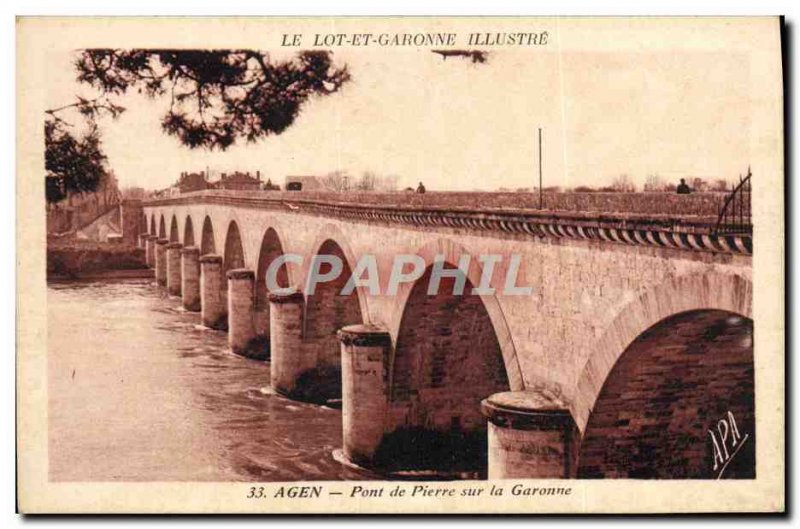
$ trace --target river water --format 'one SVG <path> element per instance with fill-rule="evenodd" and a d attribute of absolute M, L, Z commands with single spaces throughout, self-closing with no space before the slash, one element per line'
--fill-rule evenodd
<path fill-rule="evenodd" d="M 199 314 L 182 311 L 178 298 L 168 296 L 148 280 L 50 284 L 48 290 L 48 337 L 49 445 L 50 478 L 54 481 L 269 481 L 381 479 L 370 472 L 338 463 L 333 454 L 342 443 L 341 410 L 289 400 L 270 392 L 270 364 L 240 357 L 229 352 L 225 333 L 208 330 L 199 325 Z"/>

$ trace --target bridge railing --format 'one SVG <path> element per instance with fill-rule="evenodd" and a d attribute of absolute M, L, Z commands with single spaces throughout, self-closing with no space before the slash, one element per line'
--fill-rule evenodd
<path fill-rule="evenodd" d="M 751 205 L 752 193 L 751 182 L 752 174 L 749 167 L 746 177 L 740 177 L 739 182 L 733 190 L 725 199 L 721 205 L 716 224 L 711 232 L 716 235 L 733 234 L 752 234 L 752 216 Z"/>
<path fill-rule="evenodd" d="M 431 205 L 356 204 L 348 201 L 310 199 L 299 193 L 270 194 L 266 193 L 206 191 L 180 195 L 143 203 L 143 207 L 155 207 L 200 204 L 259 209 L 340 219 L 356 222 L 389 225 L 400 225 L 411 228 L 468 232 L 483 236 L 504 236 L 531 238 L 590 240 L 631 245 L 671 248 L 681 250 L 747 254 L 753 253 L 750 234 L 717 235 L 713 233 L 717 216 L 677 216 L 660 214 L 579 212 L 575 211 L 549 211 L 532 209 L 449 206 Z"/>

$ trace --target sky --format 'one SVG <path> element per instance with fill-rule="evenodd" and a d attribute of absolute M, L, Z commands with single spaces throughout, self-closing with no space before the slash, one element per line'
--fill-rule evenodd
<path fill-rule="evenodd" d="M 640 187 L 651 173 L 668 181 L 696 177 L 733 180 L 746 171 L 750 158 L 749 130 L 752 110 L 749 94 L 749 58 L 746 54 L 722 50 L 677 51 L 673 49 L 559 51 L 557 46 L 542 48 L 492 48 L 485 65 L 458 58 L 443 59 L 428 49 L 336 49 L 334 61 L 348 66 L 353 79 L 336 94 L 311 100 L 288 131 L 253 144 L 235 146 L 223 152 L 192 151 L 161 131 L 160 120 L 167 108 L 167 100 L 150 100 L 135 93 L 116 100 L 128 109 L 116 122 L 106 118 L 100 122 L 105 151 L 121 185 L 159 189 L 174 183 L 182 171 L 261 171 L 262 177 L 282 185 L 287 175 L 320 175 L 339 170 L 356 177 L 368 170 L 383 176 L 396 176 L 400 188 L 423 182 L 429 190 L 494 190 L 536 186 L 538 181 L 537 132 L 542 128 L 543 146 L 542 166 L 544 186 L 604 186 L 624 173 Z M 92 94 L 76 82 L 72 63 L 74 52 L 54 51 L 49 57 L 47 103 L 51 108 L 70 103 L 75 93 Z M 283 51 L 273 50 L 273 59 L 281 59 Z"/>

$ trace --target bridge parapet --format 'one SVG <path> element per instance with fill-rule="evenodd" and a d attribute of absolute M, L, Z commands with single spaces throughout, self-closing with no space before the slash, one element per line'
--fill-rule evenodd
<path fill-rule="evenodd" d="M 306 198 L 302 195 L 282 193 L 278 196 L 212 191 L 206 191 L 147 202 L 148 207 L 200 204 L 271 210 L 286 213 L 313 215 L 349 221 L 435 230 L 467 232 L 482 236 L 585 240 L 639 246 L 646 246 L 691 251 L 752 255 L 752 233 L 748 231 L 732 234 L 715 233 L 716 215 L 677 215 L 616 212 L 611 213 L 504 208 L 484 206 L 476 207 L 429 205 L 405 205 L 349 202 Z"/>
<path fill-rule="evenodd" d="M 340 192 L 322 191 L 273 191 L 207 190 L 181 194 L 173 198 L 210 195 L 295 201 L 299 200 L 415 208 L 441 208 L 445 209 L 474 208 L 537 210 L 567 212 L 608 213 L 614 212 L 644 215 L 659 215 L 675 217 L 705 217 L 716 220 L 720 207 L 728 195 L 724 192 L 707 192 L 685 195 L 663 192 L 549 192 L 543 193 L 542 208 L 539 207 L 539 194 L 527 192 L 451 192 L 435 191 L 422 194 L 403 192 L 377 192 L 355 191 Z"/>

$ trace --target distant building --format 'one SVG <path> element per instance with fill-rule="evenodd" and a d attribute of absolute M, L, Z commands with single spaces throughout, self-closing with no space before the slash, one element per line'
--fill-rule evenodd
<path fill-rule="evenodd" d="M 311 175 L 290 175 L 286 177 L 285 184 L 285 190 L 290 191 L 322 191 L 331 190 L 324 182 L 322 177 Z"/>
<path fill-rule="evenodd" d="M 222 173 L 220 180 L 214 183 L 214 187 L 218 189 L 235 190 L 258 190 L 262 189 L 262 183 L 260 177 L 260 171 L 256 171 L 255 177 L 251 176 L 250 172 L 243 173 L 238 171 L 230 174 Z"/>
<path fill-rule="evenodd" d="M 166 188 L 153 192 L 153 197 L 158 198 L 166 198 L 178 196 L 181 192 L 177 186 L 178 185 Z"/>
<path fill-rule="evenodd" d="M 179 190 L 180 193 L 186 193 L 208 189 L 212 186 L 207 180 L 205 172 L 195 173 L 182 172 L 179 180 L 175 187 Z"/>

